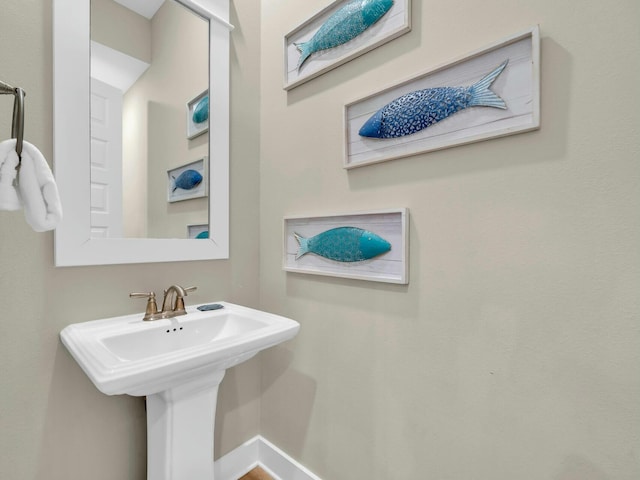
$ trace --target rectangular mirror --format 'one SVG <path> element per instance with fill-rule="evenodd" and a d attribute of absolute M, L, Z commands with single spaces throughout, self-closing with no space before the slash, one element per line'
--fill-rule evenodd
<path fill-rule="evenodd" d="M 56 232 L 56 266 L 180 261 L 228 258 L 229 166 L 229 43 L 229 0 L 152 0 L 54 0 L 54 167 L 65 215 Z"/>

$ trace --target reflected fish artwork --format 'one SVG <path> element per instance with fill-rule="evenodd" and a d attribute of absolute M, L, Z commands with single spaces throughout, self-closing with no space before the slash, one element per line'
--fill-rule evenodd
<path fill-rule="evenodd" d="M 183 172 L 176 178 L 172 176 L 174 181 L 174 185 L 173 192 L 178 188 L 186 190 L 190 190 L 198 186 L 202 182 L 203 178 L 201 174 L 197 171 L 192 169 L 188 169 Z"/>
<path fill-rule="evenodd" d="M 348 3 L 330 16 L 308 42 L 294 44 L 301 54 L 297 66 L 298 72 L 302 66 L 314 53 L 333 48 L 343 44 L 357 37 L 383 17 L 391 8 L 394 4 L 394 0 L 356 0 Z"/>
<path fill-rule="evenodd" d="M 209 96 L 207 95 L 201 100 L 197 104 L 194 109 L 192 117 L 193 123 L 200 124 L 208 120 L 209 116 Z"/>
<path fill-rule="evenodd" d="M 422 130 L 466 108 L 481 106 L 502 109 L 507 109 L 506 102 L 489 88 L 495 80 L 507 66 L 508 59 L 499 66 L 477 82 L 470 86 L 430 88 L 416 91 L 400 96 L 380 109 L 369 118 L 359 130 L 359 136 L 374 138 L 395 138 L 413 134 Z"/>
<path fill-rule="evenodd" d="M 205 231 L 201 232 L 194 238 L 199 239 L 208 239 L 209 237 L 209 233 L 208 231 Z"/>
<path fill-rule="evenodd" d="M 306 238 L 294 233 L 299 245 L 299 249 L 296 256 L 296 260 L 309 252 L 339 262 L 357 262 L 367 260 L 378 256 L 391 250 L 391 244 L 373 232 L 356 227 L 338 227 L 326 231 L 312 237 Z"/>

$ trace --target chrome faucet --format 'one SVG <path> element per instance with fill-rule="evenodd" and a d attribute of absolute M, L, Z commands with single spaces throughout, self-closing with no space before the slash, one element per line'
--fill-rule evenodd
<path fill-rule="evenodd" d="M 196 286 L 184 288 L 178 285 L 172 285 L 164 291 L 162 309 L 159 313 L 158 310 L 154 292 L 144 293 L 130 293 L 130 298 L 148 298 L 147 305 L 143 320 L 148 321 L 174 317 L 187 314 L 186 313 L 183 297 L 187 296 L 187 292 L 195 291 L 198 288 Z"/>

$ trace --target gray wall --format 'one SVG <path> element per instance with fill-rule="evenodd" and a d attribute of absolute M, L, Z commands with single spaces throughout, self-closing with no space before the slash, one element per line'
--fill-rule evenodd
<path fill-rule="evenodd" d="M 67 268 L 53 268 L 53 233 L 34 233 L 25 222 L 22 212 L 0 212 L 0 302 L 3 306 L 0 324 L 0 477 L 6 479 L 72 480 L 91 479 L 142 480 L 145 476 L 145 415 L 143 399 L 122 396 L 108 397 L 99 393 L 62 346 L 57 333 L 68 324 L 103 317 L 144 311 L 144 303 L 128 299 L 128 293 L 139 289 L 160 291 L 173 283 L 199 286 L 199 290 L 187 297 L 193 303 L 224 299 L 256 307 L 258 302 L 258 205 L 259 19 L 256 1 L 234 1 L 231 20 L 240 27 L 233 33 L 232 62 L 232 117 L 231 252 L 232 260 L 141 265 Z M 52 2 L 3 1 L 0 17 L 0 79 L 26 89 L 26 141 L 33 142 L 52 163 Z M 221 386 L 217 417 L 216 456 L 222 455 L 259 432 L 260 365 L 257 359 L 230 370 Z M 3 139 L 10 137 L 12 97 L 0 96 L 0 131 Z"/>
<path fill-rule="evenodd" d="M 91 39 L 97 42 L 124 53 L 150 64 L 152 59 L 151 34 L 151 21 L 145 17 L 136 13 L 113 0 L 91 0 Z"/>
<path fill-rule="evenodd" d="M 298 319 L 303 324 L 297 340 L 264 355 L 261 433 L 326 480 L 450 479 L 455 480 L 630 480 L 640 478 L 639 271 L 640 220 L 639 163 L 640 4 L 636 0 L 567 2 L 540 0 L 533 2 L 487 0 L 413 1 L 413 31 L 288 93 L 282 90 L 282 37 L 328 4 L 326 0 L 295 1 L 262 1 L 260 298 L 262 308 Z M 343 105 L 536 24 L 542 25 L 542 128 L 538 131 L 346 171 L 342 169 Z M 403 206 L 410 208 L 410 284 L 405 287 L 281 272 L 282 218 L 289 215 L 316 215 Z"/>

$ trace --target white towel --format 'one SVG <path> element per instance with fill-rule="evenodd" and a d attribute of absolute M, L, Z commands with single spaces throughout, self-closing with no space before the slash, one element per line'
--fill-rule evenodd
<path fill-rule="evenodd" d="M 21 158 L 21 165 L 18 176 L 17 192 L 23 207 L 27 223 L 37 232 L 41 232 L 54 229 L 62 218 L 62 209 L 57 187 L 52 173 L 46 161 L 40 151 L 33 145 L 24 140 Z M 10 159 L 9 164 L 13 163 L 14 156 L 17 161 L 15 150 L 16 139 L 11 139 L 0 144 L 0 160 L 7 144 L 11 147 L 5 154 L 5 158 Z"/>
<path fill-rule="evenodd" d="M 15 168 L 18 164 L 18 157 L 15 151 L 15 140 L 0 142 L 0 210 L 5 210 L 12 211 L 20 209 L 22 205 L 19 199 L 14 183 L 17 173 Z"/>

